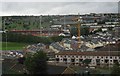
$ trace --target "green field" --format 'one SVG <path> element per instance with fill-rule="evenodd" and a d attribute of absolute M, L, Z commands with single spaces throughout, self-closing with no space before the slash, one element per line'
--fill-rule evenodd
<path fill-rule="evenodd" d="M 22 43 L 10 42 L 0 42 L 0 50 L 22 50 L 25 46 L 29 45 L 26 43 Z"/>

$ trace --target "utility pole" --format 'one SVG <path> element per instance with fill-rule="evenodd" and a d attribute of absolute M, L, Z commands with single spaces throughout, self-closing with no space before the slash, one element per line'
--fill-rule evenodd
<path fill-rule="evenodd" d="M 64 14 L 64 30 L 66 30 L 66 24 L 65 21 L 66 23 L 65 16 Z"/>
<path fill-rule="evenodd" d="M 42 32 L 41 27 L 41 23 L 42 15 L 40 15 L 40 19 L 39 17 L 40 21 L 39 29 L 41 31 L 39 32 L 41 36 Z"/>
<path fill-rule="evenodd" d="M 6 19 L 4 19 L 3 31 L 5 31 L 6 35 L 5 33 L 6 38 L 5 42 L 6 40 L 5 44 L 6 46 L 5 47 L 7 51 L 7 33 L 5 29 L 5 23 Z"/>

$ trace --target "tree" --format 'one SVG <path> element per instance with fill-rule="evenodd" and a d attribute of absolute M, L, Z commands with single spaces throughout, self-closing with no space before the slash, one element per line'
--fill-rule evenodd
<path fill-rule="evenodd" d="M 34 54 L 27 54 L 26 58 L 25 63 L 26 68 L 30 75 L 31 74 L 47 74 L 47 63 L 46 62 L 47 58 L 46 54 L 42 51 L 41 50 L 39 51 Z"/>
<path fill-rule="evenodd" d="M 15 42 L 26 43 L 30 44 L 33 43 L 31 44 L 36 43 L 42 43 L 48 45 L 52 43 L 53 42 L 59 42 L 60 41 L 65 37 L 61 36 L 47 37 L 42 37 L 34 36 L 30 34 L 26 35 L 20 33 L 12 32 L 9 31 L 5 33 L 2 33 L 2 41 L 5 42 L 6 42 L 6 38 L 8 42 Z"/>
<path fill-rule="evenodd" d="M 23 28 L 27 30 L 29 29 L 29 24 L 23 24 Z"/>
<path fill-rule="evenodd" d="M 89 63 L 90 65 L 91 59 L 86 59 L 82 61 L 84 62 L 83 63 L 87 65 L 87 67 Z"/>
<path fill-rule="evenodd" d="M 74 36 L 72 35 L 76 36 L 77 34 L 77 28 L 75 27 L 71 27 L 70 32 L 71 32 L 71 36 Z"/>
<path fill-rule="evenodd" d="M 115 65 L 114 63 L 113 67 L 111 71 L 111 74 L 116 75 L 114 74 L 119 75 L 120 73 L 120 64 L 117 62 L 119 61 L 115 62 Z"/>
<path fill-rule="evenodd" d="M 89 31 L 89 27 L 84 27 L 86 26 L 82 27 L 81 27 L 80 31 L 81 29 L 81 35 L 89 35 L 90 34 Z"/>
<path fill-rule="evenodd" d="M 52 41 L 52 42 L 56 42 L 60 41 L 65 37 L 63 36 L 52 36 L 54 37 L 50 37 Z"/>
<path fill-rule="evenodd" d="M 24 64 L 25 58 L 26 57 L 19 57 L 18 60 L 19 65 L 20 64 Z"/>
<path fill-rule="evenodd" d="M 82 35 L 89 35 L 90 34 L 89 31 L 89 27 L 85 26 L 81 26 L 80 29 L 81 36 Z M 74 36 L 78 35 L 78 28 L 76 27 L 71 27 L 70 31 L 72 36 L 73 34 Z"/>

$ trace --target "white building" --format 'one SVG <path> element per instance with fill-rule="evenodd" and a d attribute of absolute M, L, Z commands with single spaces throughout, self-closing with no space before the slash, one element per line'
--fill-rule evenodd
<path fill-rule="evenodd" d="M 80 25 L 84 26 L 92 26 L 90 25 L 94 26 L 98 25 L 98 23 L 87 23 L 83 24 Z"/>
<path fill-rule="evenodd" d="M 120 64 L 120 53 L 113 51 L 108 52 L 110 51 L 89 51 L 83 52 L 69 51 L 63 51 L 61 52 L 60 52 L 55 55 L 56 61 L 56 62 L 61 63 L 71 64 L 82 65 L 86 64 L 85 61 L 87 62 L 89 66 L 96 66 L 99 65 L 97 66 L 108 65 L 106 66 L 112 65 L 116 62 L 119 62 Z"/>
<path fill-rule="evenodd" d="M 85 45 L 90 48 L 102 47 L 104 45 L 100 42 L 96 42 L 96 43 L 91 42 L 90 44 L 90 42 L 86 42 L 86 44 Z"/>
<path fill-rule="evenodd" d="M 61 28 L 63 26 L 61 25 L 52 25 L 51 28 Z"/>
<path fill-rule="evenodd" d="M 119 24 L 119 22 L 105 22 L 105 24 Z"/>

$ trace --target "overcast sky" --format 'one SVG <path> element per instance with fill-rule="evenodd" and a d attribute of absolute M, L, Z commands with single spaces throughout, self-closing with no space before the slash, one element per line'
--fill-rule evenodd
<path fill-rule="evenodd" d="M 53 14 L 51 15 L 66 14 L 76 14 L 81 13 L 79 14 L 92 13 L 118 13 L 118 0 L 108 0 L 111 2 L 107 2 L 107 0 L 105 0 L 102 2 L 98 2 L 98 0 L 93 0 L 93 2 L 87 2 L 87 0 L 86 0 L 83 2 L 79 2 L 78 0 L 74 0 L 75 1 L 77 2 L 73 2 L 73 0 L 71 0 L 68 1 L 72 1 L 70 2 L 66 2 L 67 0 L 64 0 L 65 1 L 63 2 L 57 2 L 57 0 L 56 1 L 55 3 L 55 0 L 52 1 L 54 2 L 46 2 L 51 0 L 44 0 L 44 3 L 43 1 L 42 3 L 43 0 L 40 1 L 42 2 L 38 2 L 36 1 L 38 0 L 34 0 L 34 2 L 30 2 L 30 1 L 28 2 L 25 0 L 23 0 L 27 2 L 23 2 L 22 1 L 22 0 L 20 1 L 22 2 L 16 2 L 15 0 L 9 0 L 9 2 L 5 0 L 0 3 L 1 4 L 0 8 L 2 8 L 0 12 L 0 15 L 4 16 L 7 15 L 48 15 L 49 13 L 49 15 Z M 62 1 L 64 1 L 62 0 L 60 0 Z M 115 2 L 112 2 L 113 1 Z"/>
<path fill-rule="evenodd" d="M 120 0 L 0 0 L 2 2 L 116 2 L 120 1 Z"/>

